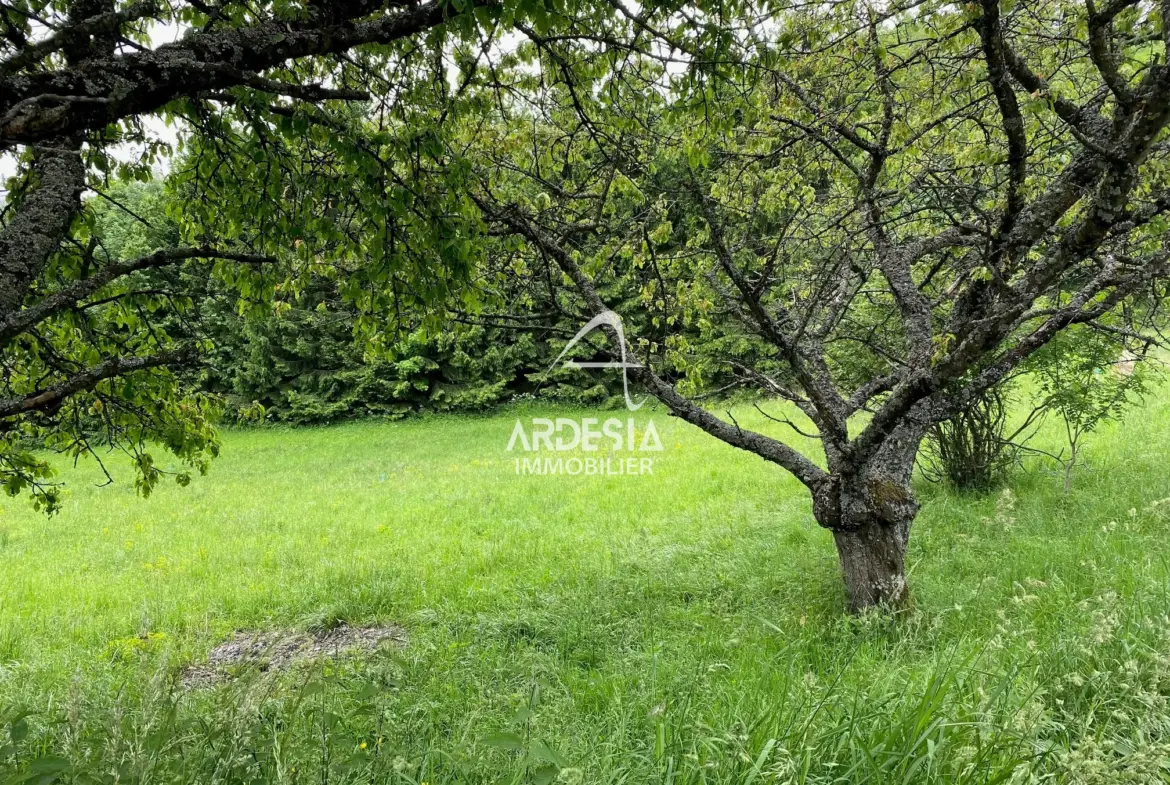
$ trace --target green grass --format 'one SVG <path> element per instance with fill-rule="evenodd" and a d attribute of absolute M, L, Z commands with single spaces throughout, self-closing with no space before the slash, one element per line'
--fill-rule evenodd
<path fill-rule="evenodd" d="M 597 412 L 525 409 L 479 418 L 446 417 L 307 430 L 229 432 L 213 472 L 185 489 L 167 485 L 142 501 L 117 457 L 110 460 L 119 482 L 102 488 L 92 462 L 64 472 L 72 492 L 62 515 L 46 520 L 17 501 L 0 508 L 0 776 L 107 782 L 532 782 L 717 783 L 1170 782 L 1170 541 L 1170 471 L 1170 406 L 1157 390 L 1140 410 L 1095 435 L 1066 495 L 1057 474 L 1037 463 L 1016 474 L 1006 496 L 966 497 L 923 483 L 909 561 L 917 611 L 909 621 L 847 617 L 831 537 L 813 523 L 803 487 L 778 469 L 653 412 L 664 447 L 650 477 L 517 477 L 505 447 L 516 416 L 597 416 Z M 176 672 L 239 628 L 310 627 L 335 621 L 399 623 L 410 633 L 405 649 L 364 659 L 344 658 L 276 679 L 257 675 L 225 687 L 188 693 L 177 686 Z M 734 413 L 743 425 L 780 432 L 748 407 Z"/>

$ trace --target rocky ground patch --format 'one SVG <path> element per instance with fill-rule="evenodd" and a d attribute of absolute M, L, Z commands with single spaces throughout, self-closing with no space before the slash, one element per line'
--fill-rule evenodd
<path fill-rule="evenodd" d="M 212 650 L 205 662 L 193 664 L 184 669 L 181 679 L 185 686 L 194 688 L 215 685 L 253 668 L 262 672 L 286 670 L 296 664 L 344 654 L 369 653 L 384 647 L 400 647 L 406 643 L 405 629 L 395 625 L 356 627 L 342 624 L 334 627 L 313 632 L 300 630 L 238 631 L 229 639 Z"/>

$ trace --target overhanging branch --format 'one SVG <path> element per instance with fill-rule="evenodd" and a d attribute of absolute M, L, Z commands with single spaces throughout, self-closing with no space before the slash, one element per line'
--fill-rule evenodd
<path fill-rule="evenodd" d="M 242 84 L 241 74 L 256 74 L 291 60 L 342 52 L 363 44 L 393 42 L 441 24 L 459 14 L 444 0 L 435 0 L 407 7 L 391 2 L 353 2 L 312 4 L 307 18 L 293 20 L 272 18 L 241 28 L 218 28 L 191 33 L 180 41 L 150 50 L 90 59 L 76 67 L 36 73 L 19 73 L 0 80 L 0 150 L 18 144 L 32 144 L 54 136 L 102 128 L 123 118 L 155 111 L 176 98 Z M 492 0 L 468 0 L 466 9 L 493 6 Z M 48 94 L 62 99 L 45 106 L 42 98 Z M 385 9 L 382 15 L 362 19 Z"/>
<path fill-rule="evenodd" d="M 109 359 L 71 376 L 59 383 L 27 395 L 0 400 L 0 418 L 6 418 L 38 412 L 53 412 L 66 400 L 76 394 L 92 389 L 101 381 L 142 370 L 177 365 L 195 358 L 194 350 L 187 347 L 146 357 L 118 357 Z"/>
<path fill-rule="evenodd" d="M 35 305 L 0 318 L 0 346 L 59 311 L 73 306 L 110 283 L 133 272 L 162 267 L 181 261 L 200 258 L 207 259 L 215 258 L 255 265 L 275 262 L 275 258 L 203 247 L 162 250 L 129 262 L 107 265 L 89 278 L 75 283 L 46 297 Z"/>

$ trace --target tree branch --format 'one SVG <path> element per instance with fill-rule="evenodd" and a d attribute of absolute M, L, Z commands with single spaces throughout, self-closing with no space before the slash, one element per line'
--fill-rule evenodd
<path fill-rule="evenodd" d="M 269 19 L 241 28 L 220 28 L 196 32 L 177 42 L 146 51 L 90 59 L 76 67 L 37 73 L 11 75 L 0 82 L 0 150 L 18 143 L 31 144 L 55 136 L 102 128 L 122 118 L 154 111 L 178 97 L 240 85 L 240 74 L 255 74 L 290 60 L 345 51 L 361 44 L 392 42 L 438 25 L 457 15 L 445 0 L 435 0 L 406 8 L 394 3 L 355 0 L 351 2 L 313 4 L 307 17 L 299 20 Z M 397 9 L 364 21 L 355 21 L 386 6 Z M 46 108 L 41 101 L 46 94 L 66 99 Z M 469 0 L 469 6 L 491 7 L 493 0 Z"/>
<path fill-rule="evenodd" d="M 146 357 L 118 357 L 109 359 L 72 376 L 57 384 L 25 396 L 19 396 L 0 400 L 0 418 L 24 415 L 34 412 L 53 412 L 68 398 L 80 392 L 90 390 L 103 380 L 142 370 L 173 365 L 193 359 L 196 355 L 193 349 L 187 347 Z"/>
<path fill-rule="evenodd" d="M 133 272 L 166 266 L 180 261 L 199 258 L 216 258 L 250 264 L 263 264 L 276 262 L 275 258 L 214 249 L 205 248 L 184 248 L 164 250 L 124 263 L 107 265 L 92 276 L 49 295 L 31 307 L 12 313 L 0 319 L 0 346 L 6 342 L 63 309 L 74 306 L 82 300 L 117 279 Z"/>
<path fill-rule="evenodd" d="M 68 232 L 74 217 L 80 208 L 80 197 L 85 187 L 85 169 L 76 143 L 59 142 L 57 147 L 37 148 L 31 174 L 36 183 L 17 208 L 13 217 L 0 231 L 0 319 L 5 318 L 19 309 L 31 285 Z"/>
<path fill-rule="evenodd" d="M 824 471 L 803 455 L 787 445 L 764 435 L 725 422 L 681 395 L 668 383 L 660 378 L 647 365 L 632 371 L 671 412 L 728 444 L 753 453 L 786 469 L 809 488 L 818 488 L 827 476 Z M 525 237 L 555 261 L 574 283 L 590 309 L 598 314 L 610 310 L 598 294 L 590 279 L 573 260 L 571 254 L 557 243 L 552 237 L 512 209 L 492 210 L 479 197 L 473 197 L 484 212 L 508 226 L 515 233 Z"/>

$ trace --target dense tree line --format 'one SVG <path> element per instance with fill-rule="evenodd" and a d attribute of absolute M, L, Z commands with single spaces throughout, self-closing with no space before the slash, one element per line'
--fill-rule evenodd
<path fill-rule="evenodd" d="M 165 325 L 177 334 L 193 331 L 209 341 L 207 358 L 183 373 L 190 386 L 216 397 L 225 423 L 262 421 L 309 425 L 370 416 L 396 418 L 419 412 L 470 412 L 521 399 L 539 398 L 573 404 L 618 405 L 621 396 L 620 375 L 612 372 L 584 376 L 553 364 L 578 326 L 573 315 L 544 308 L 525 292 L 522 279 L 514 279 L 510 297 L 515 313 L 496 314 L 444 311 L 442 330 L 427 326 L 426 311 L 396 314 L 390 340 L 376 352 L 355 334 L 359 310 L 339 294 L 337 281 L 321 275 L 291 297 L 277 296 L 261 308 L 247 308 L 200 264 L 188 263 L 171 269 L 141 271 L 131 278 L 134 294 L 123 299 L 145 303 L 165 292 L 198 293 L 196 305 L 180 320 Z M 169 191 L 164 179 L 146 183 L 130 182 L 112 186 L 104 200 L 95 205 L 95 236 L 101 238 L 101 260 L 116 264 L 180 246 L 180 196 Z M 587 344 L 573 352 L 585 360 L 594 349 Z M 635 324 L 646 318 L 633 307 Z"/>

